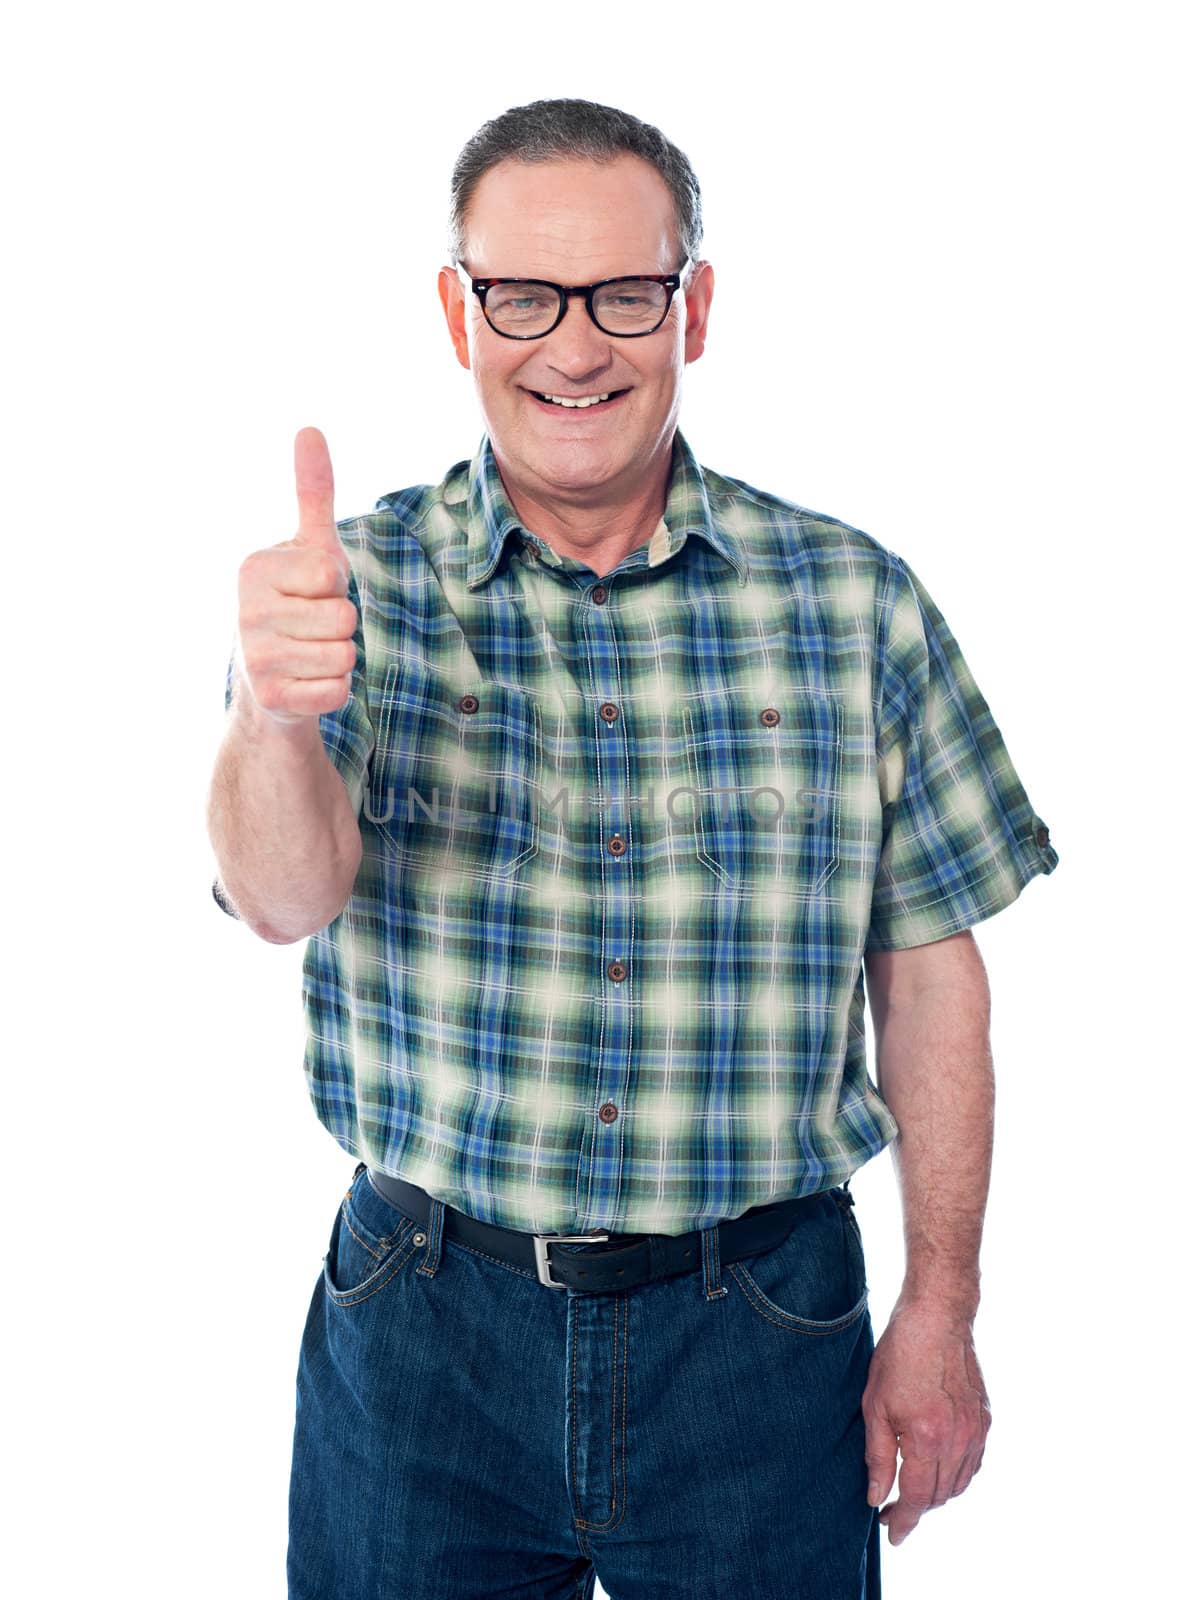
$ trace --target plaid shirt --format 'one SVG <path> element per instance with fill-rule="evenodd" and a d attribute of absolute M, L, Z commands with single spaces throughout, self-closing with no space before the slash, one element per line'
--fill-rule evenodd
<path fill-rule="evenodd" d="M 665 513 L 651 538 L 602 577 L 521 527 L 487 441 L 439 483 L 384 495 L 372 513 L 339 522 L 359 617 L 351 698 L 319 727 L 356 807 L 365 852 L 350 899 L 336 920 L 310 937 L 304 956 L 305 1076 L 317 1116 L 346 1151 L 477 1218 L 522 1231 L 686 1232 L 739 1216 L 751 1207 L 837 1185 L 886 1146 L 899 1129 L 866 1070 L 864 953 L 937 941 L 996 913 L 1058 860 L 944 617 L 907 563 L 863 532 L 701 467 L 677 431 Z"/>

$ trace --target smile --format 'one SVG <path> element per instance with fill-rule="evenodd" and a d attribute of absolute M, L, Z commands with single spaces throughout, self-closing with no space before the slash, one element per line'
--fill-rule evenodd
<path fill-rule="evenodd" d="M 601 394 L 577 397 L 548 394 L 530 390 L 527 391 L 538 404 L 547 410 L 581 411 L 613 409 L 629 391 L 624 389 Z"/>

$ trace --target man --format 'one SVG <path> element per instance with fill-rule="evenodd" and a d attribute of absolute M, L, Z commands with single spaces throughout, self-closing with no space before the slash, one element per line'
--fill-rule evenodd
<path fill-rule="evenodd" d="M 475 382 L 488 436 L 439 483 L 384 495 L 373 514 L 335 523 L 328 450 L 314 428 L 296 436 L 297 534 L 242 564 L 240 627 L 209 811 L 222 903 L 275 943 L 306 938 L 307 1077 L 317 1116 L 359 1163 L 335 1220 L 300 1347 L 287 1564 L 291 1596 L 590 1596 L 596 1573 L 610 1594 L 851 1600 L 879 1594 L 879 1520 L 896 1544 L 979 1470 L 990 1412 L 971 1338 L 993 1128 L 987 980 L 970 930 L 1058 862 L 947 624 L 913 571 L 866 534 L 700 467 L 677 426 L 683 368 L 703 354 L 715 274 L 700 257 L 699 189 L 684 155 L 633 116 L 578 100 L 515 107 L 480 130 L 458 159 L 452 192 L 452 261 L 437 283 L 454 351 Z M 848 1177 L 891 1141 L 901 1181 L 907 1262 L 901 1298 L 875 1345 Z M 865 1066 L 865 978 L 877 1037 L 879 1092 Z"/>

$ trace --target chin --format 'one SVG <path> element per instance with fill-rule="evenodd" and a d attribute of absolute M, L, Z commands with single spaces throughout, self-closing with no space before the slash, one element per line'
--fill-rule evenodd
<path fill-rule="evenodd" d="M 487 430 L 498 462 L 516 476 L 528 475 L 552 485 L 569 487 L 588 486 L 611 479 L 634 460 L 633 442 L 617 439 L 608 441 L 539 439 L 534 432 L 509 429 L 502 432 L 489 426 Z"/>
<path fill-rule="evenodd" d="M 567 447 L 556 447 L 544 452 L 537 450 L 529 452 L 524 459 L 524 464 L 539 478 L 557 487 L 588 487 L 611 480 L 630 464 L 631 457 L 616 450 L 605 451 L 600 447 L 596 451 L 575 443 Z"/>

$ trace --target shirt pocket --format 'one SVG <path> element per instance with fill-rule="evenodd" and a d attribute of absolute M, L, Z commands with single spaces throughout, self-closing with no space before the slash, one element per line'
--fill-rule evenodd
<path fill-rule="evenodd" d="M 835 694 L 796 691 L 770 698 L 749 693 L 702 699 L 682 708 L 690 781 L 694 789 L 693 824 L 697 859 L 725 885 L 751 889 L 776 886 L 801 899 L 816 895 L 835 873 L 840 861 L 840 792 L 843 744 L 843 703 Z"/>
<path fill-rule="evenodd" d="M 375 740 L 363 812 L 385 842 L 393 859 L 417 870 L 434 868 L 474 879 L 501 880 L 512 877 L 537 852 L 541 745 L 538 708 L 525 692 L 505 685 L 483 682 L 463 689 L 417 667 L 397 664 L 389 668 L 375 708 L 370 704 Z"/>

